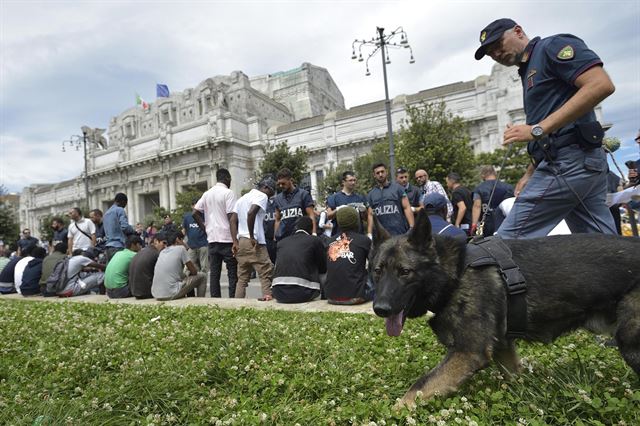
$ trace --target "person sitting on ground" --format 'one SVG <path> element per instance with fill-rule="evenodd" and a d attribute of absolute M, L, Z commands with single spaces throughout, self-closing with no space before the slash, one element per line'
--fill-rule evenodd
<path fill-rule="evenodd" d="M 57 294 L 60 297 L 72 297 L 87 294 L 92 291 L 97 291 L 100 286 L 104 281 L 104 275 L 105 265 L 95 261 L 96 254 L 94 250 L 91 248 L 86 250 L 74 250 L 70 259 L 67 272 L 67 281 L 63 290 Z"/>
<path fill-rule="evenodd" d="M 40 294 L 40 287 L 39 282 L 41 278 L 43 269 L 43 260 L 46 255 L 46 250 L 42 247 L 35 247 L 31 253 L 32 259 L 27 264 L 22 275 L 22 279 L 20 287 L 20 293 L 24 296 L 28 296 Z"/>
<path fill-rule="evenodd" d="M 205 297 L 206 292 L 207 278 L 206 274 L 199 272 L 196 267 L 190 259 L 183 241 L 183 236 L 181 232 L 176 231 L 167 234 L 167 241 L 168 247 L 161 251 L 155 266 L 151 292 L 154 298 L 162 301 L 179 299 L 184 297 L 195 288 L 197 297 Z M 185 265 L 190 274 L 184 278 L 183 274 L 183 268 Z"/>
<path fill-rule="evenodd" d="M 15 273 L 15 269 L 17 264 L 22 258 L 21 256 L 17 255 L 10 258 L 8 263 L 5 266 L 0 273 L 0 294 L 10 294 L 16 292 L 14 282 Z"/>
<path fill-rule="evenodd" d="M 302 216 L 296 222 L 294 234 L 278 242 L 277 251 L 277 258 L 272 285 L 272 295 L 280 303 L 302 303 L 311 301 L 320 295 L 320 287 L 319 274 L 325 274 L 327 269 L 325 249 L 320 239 L 311 235 L 313 228 L 313 220 L 307 216 Z"/>
<path fill-rule="evenodd" d="M 466 241 L 467 236 L 466 232 L 450 223 L 446 221 L 447 215 L 447 211 L 448 199 L 438 193 L 429 193 L 423 198 L 423 202 L 425 210 L 428 215 L 432 229 L 431 235 L 442 235 Z"/>
<path fill-rule="evenodd" d="M 4 268 L 9 262 L 10 260 L 10 251 L 0 240 L 0 273 Z"/>
<path fill-rule="evenodd" d="M 345 206 L 336 211 L 337 221 L 342 233 L 333 239 L 327 251 L 327 277 L 324 292 L 329 304 L 350 305 L 360 304 L 370 300 L 370 295 L 366 265 L 367 260 L 371 247 L 371 240 L 358 231 L 360 227 L 359 214 L 355 207 Z"/>
<path fill-rule="evenodd" d="M 15 265 L 13 282 L 15 286 L 15 290 L 19 293 L 21 293 L 20 289 L 22 282 L 22 277 L 28 263 L 34 258 L 32 255 L 33 250 L 39 246 L 26 246 L 22 251 L 22 257 L 19 262 Z"/>
<path fill-rule="evenodd" d="M 162 232 L 156 232 L 146 247 L 138 252 L 131 260 L 129 268 L 129 292 L 137 299 L 145 299 L 152 298 L 151 290 L 153 281 L 155 266 L 160 252 L 165 249 L 167 242 L 166 235 Z"/>
<path fill-rule="evenodd" d="M 107 297 L 114 299 L 131 297 L 130 289 L 128 284 L 129 280 L 129 269 L 132 258 L 142 249 L 142 238 L 136 234 L 128 235 L 125 245 L 125 249 L 114 254 L 106 268 L 104 281 Z"/>
<path fill-rule="evenodd" d="M 66 258 L 67 248 L 66 241 L 61 241 L 54 246 L 53 251 L 50 255 L 46 256 L 43 260 L 42 267 L 42 274 L 39 282 L 40 288 L 40 292 L 43 293 L 46 291 L 46 283 L 48 278 L 51 274 L 56 264 Z"/>

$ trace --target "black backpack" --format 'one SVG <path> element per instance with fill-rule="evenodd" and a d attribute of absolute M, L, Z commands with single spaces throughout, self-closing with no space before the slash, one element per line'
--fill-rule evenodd
<path fill-rule="evenodd" d="M 44 295 L 46 297 L 55 296 L 63 290 L 68 280 L 67 275 L 69 264 L 69 258 L 65 256 L 65 258 L 57 262 L 54 267 L 52 272 L 46 281 L 46 287 Z"/>

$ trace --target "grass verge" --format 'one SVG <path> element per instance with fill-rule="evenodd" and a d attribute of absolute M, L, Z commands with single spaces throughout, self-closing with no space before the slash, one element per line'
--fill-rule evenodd
<path fill-rule="evenodd" d="M 336 424 L 376 425 L 451 424 L 586 424 L 640 424 L 638 377 L 625 365 L 615 349 L 601 347 L 590 334 L 578 333 L 558 340 L 554 345 L 518 344 L 527 371 L 515 378 L 505 378 L 492 366 L 474 376 L 457 394 L 420 404 L 415 412 L 392 410 L 393 404 L 422 373 L 438 363 L 444 352 L 423 320 L 408 321 L 400 338 L 386 337 L 382 319 L 367 315 L 245 310 L 222 310 L 211 307 L 172 307 L 0 301 L 0 424 L 30 425 L 227 424 L 331 425 Z"/>

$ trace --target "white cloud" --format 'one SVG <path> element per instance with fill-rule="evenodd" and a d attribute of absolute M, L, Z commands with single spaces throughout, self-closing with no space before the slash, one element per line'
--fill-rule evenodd
<path fill-rule="evenodd" d="M 472 79 L 491 70 L 491 60 L 475 61 L 473 57 L 480 29 L 495 18 L 510 16 L 520 23 L 531 36 L 570 32 L 582 37 L 602 58 L 618 89 L 604 104 L 605 119 L 615 124 L 610 134 L 623 140 L 622 156 L 638 154 L 633 139 L 640 124 L 640 3 L 636 1 L 591 2 L 575 1 L 506 2 L 454 1 L 341 1 L 151 2 L 31 2 L 3 0 L 0 17 L 0 182 L 16 191 L 31 183 L 56 181 L 76 176 L 82 171 L 82 157 L 60 152 L 61 141 L 79 132 L 79 126 L 106 127 L 111 117 L 134 105 L 134 92 L 153 102 L 156 82 L 166 83 L 175 92 L 194 86 L 207 77 L 241 70 L 250 76 L 291 69 L 306 61 L 327 68 L 342 91 L 348 107 L 382 99 L 384 92 L 379 55 L 370 61 L 371 77 L 365 77 L 363 64 L 350 60 L 352 40 L 375 37 L 376 26 L 384 26 L 388 32 L 402 25 L 408 34 L 417 63 L 409 65 L 407 51 L 392 51 L 388 82 L 391 96 L 412 93 L 435 86 Z"/>

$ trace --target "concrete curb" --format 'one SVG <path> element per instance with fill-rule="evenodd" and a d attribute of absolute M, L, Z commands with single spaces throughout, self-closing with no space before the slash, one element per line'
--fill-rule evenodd
<path fill-rule="evenodd" d="M 372 302 L 368 302 L 360 305 L 350 306 L 332 305 L 323 300 L 316 300 L 311 302 L 298 304 L 282 304 L 275 301 L 264 302 L 252 299 L 210 298 L 188 298 L 172 301 L 158 301 L 154 299 L 147 299 L 141 300 L 133 298 L 117 299 L 110 299 L 105 295 L 88 295 L 66 298 L 35 296 L 24 297 L 18 293 L 7 295 L 0 295 L 0 300 L 16 301 L 17 300 L 35 302 L 64 303 L 93 303 L 97 304 L 104 303 L 112 304 L 145 305 L 157 306 L 161 305 L 174 307 L 197 306 L 213 306 L 225 309 L 240 309 L 244 308 L 264 310 L 277 310 L 303 312 L 335 312 L 351 314 L 368 314 L 373 315 Z"/>

